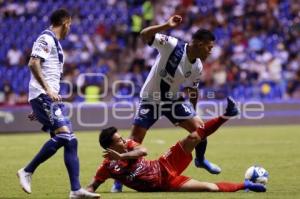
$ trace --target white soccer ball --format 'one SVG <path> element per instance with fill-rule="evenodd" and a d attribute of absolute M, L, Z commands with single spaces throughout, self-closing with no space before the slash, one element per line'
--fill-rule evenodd
<path fill-rule="evenodd" d="M 245 179 L 248 180 L 249 180 L 255 183 L 267 184 L 269 176 L 269 174 L 267 170 L 260 166 L 254 165 L 256 166 L 250 166 L 252 167 L 248 168 L 245 174 Z"/>

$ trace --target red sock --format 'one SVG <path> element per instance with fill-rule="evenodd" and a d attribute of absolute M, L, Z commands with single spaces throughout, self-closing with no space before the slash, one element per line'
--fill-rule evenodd
<path fill-rule="evenodd" d="M 208 136 L 215 132 L 221 125 L 225 123 L 228 119 L 222 118 L 223 117 L 219 117 L 212 119 L 204 123 L 204 127 L 203 128 L 199 128 L 198 127 L 197 132 L 201 138 L 202 139 L 204 139 Z"/>
<path fill-rule="evenodd" d="M 218 186 L 219 190 L 219 192 L 234 192 L 245 189 L 245 187 L 244 183 L 239 183 L 223 182 L 219 182 L 215 184 Z"/>

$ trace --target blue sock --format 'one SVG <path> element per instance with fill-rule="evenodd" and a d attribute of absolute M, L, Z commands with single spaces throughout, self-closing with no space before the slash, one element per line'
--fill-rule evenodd
<path fill-rule="evenodd" d="M 120 181 L 116 180 L 115 179 L 114 184 L 115 188 L 120 191 L 122 191 L 122 187 L 123 185 Z"/>
<path fill-rule="evenodd" d="M 202 141 L 195 147 L 196 155 L 196 157 L 199 162 L 203 162 L 205 158 L 205 154 L 207 145 L 207 139 L 206 139 Z"/>
<path fill-rule="evenodd" d="M 71 186 L 71 190 L 74 191 L 79 190 L 81 187 L 79 179 L 79 161 L 78 157 L 77 152 L 78 143 L 76 138 L 72 138 L 72 139 L 67 141 L 67 142 L 64 146 L 64 159 L 66 167 L 68 171 Z"/>
<path fill-rule="evenodd" d="M 55 154 L 58 149 L 63 146 L 63 144 L 55 135 L 54 137 L 46 142 L 38 153 L 33 159 L 25 168 L 24 170 L 27 172 L 33 173 L 38 166 L 45 161 Z"/>

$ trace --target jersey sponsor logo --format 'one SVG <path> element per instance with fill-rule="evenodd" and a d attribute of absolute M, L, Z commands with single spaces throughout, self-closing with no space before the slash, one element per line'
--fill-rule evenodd
<path fill-rule="evenodd" d="M 48 46 L 48 44 L 45 40 L 45 37 L 43 36 L 41 36 L 38 40 L 37 42 L 43 45 Z"/>
<path fill-rule="evenodd" d="M 114 169 L 117 173 L 118 172 L 122 169 L 118 166 L 120 165 L 115 165 Z"/>
<path fill-rule="evenodd" d="M 120 166 L 118 161 L 114 160 L 113 160 L 109 162 L 109 169 L 113 171 L 111 172 L 117 173 L 121 170 L 121 166 Z"/>
<path fill-rule="evenodd" d="M 150 109 L 141 109 L 140 112 L 140 114 L 144 115 L 148 113 L 149 113 Z"/>
<path fill-rule="evenodd" d="M 44 51 L 47 53 L 49 53 L 49 49 L 47 47 L 40 45 L 39 47 Z"/>
<path fill-rule="evenodd" d="M 159 44 L 161 45 L 165 45 L 168 41 L 168 36 L 164 35 L 161 35 L 161 38 L 159 40 Z"/>
<path fill-rule="evenodd" d="M 61 109 L 57 109 L 54 114 L 57 116 L 63 115 L 62 114 L 62 113 Z"/>
<path fill-rule="evenodd" d="M 49 50 L 47 46 L 43 44 L 39 43 L 37 43 L 35 49 L 33 49 L 37 52 L 43 51 L 47 53 L 49 53 Z"/>
<path fill-rule="evenodd" d="M 46 41 L 42 40 L 38 40 L 38 43 L 45 46 L 48 46 L 48 43 Z"/>
<path fill-rule="evenodd" d="M 168 76 L 168 72 L 164 69 L 162 69 L 159 73 L 162 79 L 164 79 L 167 83 L 172 84 L 174 82 L 173 77 L 172 78 L 169 74 Z"/>

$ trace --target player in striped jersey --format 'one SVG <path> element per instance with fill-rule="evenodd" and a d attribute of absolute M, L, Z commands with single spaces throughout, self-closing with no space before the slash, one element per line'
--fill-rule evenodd
<path fill-rule="evenodd" d="M 200 29 L 194 33 L 190 42 L 186 43 L 176 38 L 162 34 L 160 32 L 169 30 L 180 25 L 182 21 L 182 16 L 176 15 L 170 18 L 166 23 L 158 25 L 151 26 L 144 29 L 140 32 L 143 41 L 152 47 L 158 50 L 159 54 L 142 88 L 140 95 L 141 99 L 137 113 L 134 120 L 130 138 L 139 143 L 142 143 L 148 129 L 158 120 L 160 116 L 166 116 L 174 125 L 182 127 L 191 133 L 200 128 L 206 132 L 215 132 L 223 123 L 227 121 L 229 117 L 236 116 L 239 112 L 232 98 L 227 98 L 229 107 L 235 107 L 227 110 L 224 115 L 203 123 L 200 117 L 196 115 L 195 111 L 198 98 L 198 85 L 203 67 L 203 63 L 210 54 L 214 45 L 215 37 L 210 31 L 204 29 Z M 221 168 L 205 159 L 205 154 L 207 143 L 206 139 L 200 142 L 195 148 L 196 153 L 195 166 L 205 169 L 213 174 L 220 174 Z M 116 182 L 111 191 L 121 191 L 121 185 Z M 185 95 L 182 95 L 181 88 L 183 88 Z M 183 96 L 187 96 L 188 100 Z"/>
<path fill-rule="evenodd" d="M 64 57 L 62 48 L 59 41 L 60 39 L 64 39 L 70 30 L 71 21 L 71 17 L 67 10 L 63 9 L 58 9 L 52 13 L 50 18 L 51 24 L 50 28 L 43 31 L 34 44 L 29 65 L 31 72 L 31 79 L 29 85 L 29 101 L 32 107 L 34 116 L 39 122 L 43 124 L 43 130 L 50 132 L 51 137 L 44 145 L 38 153 L 26 167 L 19 170 L 17 174 L 21 185 L 23 189 L 26 193 L 31 193 L 31 179 L 33 174 L 37 167 L 55 154 L 58 149 L 64 146 L 64 160 L 68 171 L 71 187 L 71 191 L 69 197 L 73 199 L 82 198 L 100 198 L 99 194 L 89 192 L 81 187 L 79 180 L 79 161 L 77 153 L 77 140 L 72 130 L 70 121 L 65 115 L 64 108 L 59 95 L 60 85 L 60 81 L 63 70 Z"/>

